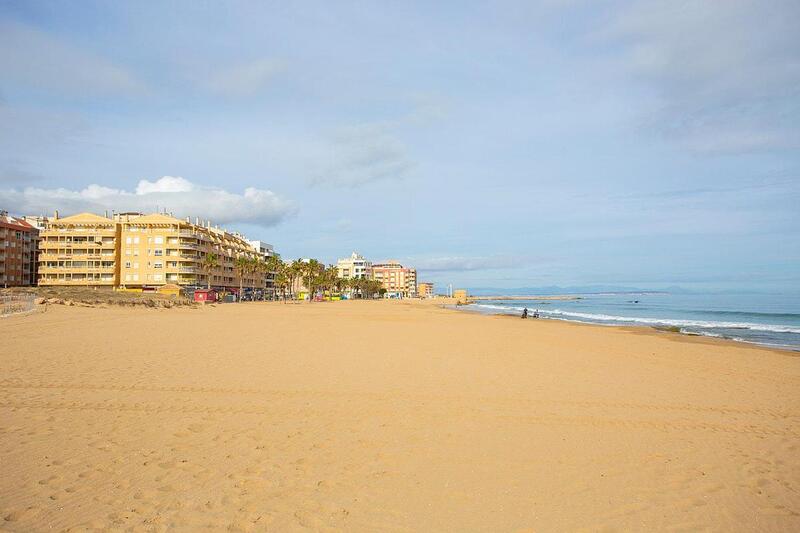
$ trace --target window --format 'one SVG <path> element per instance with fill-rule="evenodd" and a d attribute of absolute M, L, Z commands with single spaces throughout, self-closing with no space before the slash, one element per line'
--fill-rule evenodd
<path fill-rule="evenodd" d="M 133 264 L 133 268 L 136 269 L 140 268 L 139 267 L 139 263 L 138 262 L 134 262 Z"/>
<path fill-rule="evenodd" d="M 125 250 L 125 255 L 126 255 L 130 256 L 131 254 L 131 249 L 127 248 Z"/>
<path fill-rule="evenodd" d="M 130 274 L 126 274 L 125 279 L 127 281 L 131 281 L 132 279 L 132 275 Z"/>
<path fill-rule="evenodd" d="M 162 275 L 160 274 L 154 274 L 153 276 L 153 280 L 156 281 L 161 281 L 162 279 Z"/>
<path fill-rule="evenodd" d="M 163 267 L 163 263 L 161 262 L 155 262 L 154 264 L 154 268 L 159 269 Z"/>
<path fill-rule="evenodd" d="M 163 244 L 164 240 L 163 241 L 163 237 L 159 236 L 155 237 L 154 238 L 154 243 L 157 244 Z"/>
<path fill-rule="evenodd" d="M 133 238 L 133 243 L 135 244 L 139 244 L 140 241 L 138 236 L 137 236 Z"/>
<path fill-rule="evenodd" d="M 133 281 L 138 281 L 139 279 L 139 275 L 137 274 L 133 274 Z"/>
<path fill-rule="evenodd" d="M 132 237 L 128 236 L 127 238 L 126 236 L 126 244 L 132 244 Z"/>
<path fill-rule="evenodd" d="M 131 268 L 131 263 L 129 262 L 125 262 L 125 268 Z"/>
<path fill-rule="evenodd" d="M 154 251 L 154 255 L 157 256 L 162 256 L 163 254 L 163 249 L 155 249 Z"/>
<path fill-rule="evenodd" d="M 136 256 L 140 255 L 139 254 L 139 250 L 138 249 L 134 249 L 133 251 L 133 255 Z"/>

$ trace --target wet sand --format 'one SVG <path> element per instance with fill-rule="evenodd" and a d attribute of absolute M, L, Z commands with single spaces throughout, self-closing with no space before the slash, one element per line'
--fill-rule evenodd
<path fill-rule="evenodd" d="M 243 303 L 197 309 L 104 309 L 51 306 L 46 313 L 0 319 L 0 531 L 66 530 L 399 531 L 639 530 L 800 531 L 800 359 L 790 353 L 656 332 L 468 314 L 419 303 L 381 301 L 302 304 Z"/>

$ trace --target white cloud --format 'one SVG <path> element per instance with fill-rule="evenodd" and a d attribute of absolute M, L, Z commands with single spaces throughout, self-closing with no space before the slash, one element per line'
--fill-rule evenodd
<path fill-rule="evenodd" d="M 246 63 L 242 63 L 225 68 L 217 69 L 202 84 L 211 92 L 231 97 L 251 96 L 263 89 L 283 68 L 281 63 L 271 59 L 261 59 Z"/>
<path fill-rule="evenodd" d="M 141 180 L 133 192 L 92 184 L 81 190 L 61 188 L 50 189 L 30 187 L 22 189 L 0 189 L 0 205 L 12 212 L 23 214 L 46 214 L 58 210 L 64 215 L 87 211 L 102 214 L 105 210 L 151 212 L 165 209 L 178 217 L 198 216 L 216 223 L 253 223 L 265 226 L 274 225 L 295 212 L 294 205 L 271 191 L 247 187 L 242 194 L 232 193 L 222 189 L 197 185 L 181 177 L 165 176 L 153 181 Z"/>
<path fill-rule="evenodd" d="M 144 179 L 139 182 L 135 191 L 137 195 L 141 195 L 153 193 L 172 192 L 187 192 L 192 190 L 194 186 L 191 182 L 181 177 L 164 176 L 152 182 Z"/>
<path fill-rule="evenodd" d="M 132 72 L 96 54 L 34 28 L 15 22 L 0 20 L 0 71 L 6 84 L 17 83 L 36 90 L 48 90 L 80 96 L 97 95 L 132 95 L 146 93 L 146 87 Z"/>

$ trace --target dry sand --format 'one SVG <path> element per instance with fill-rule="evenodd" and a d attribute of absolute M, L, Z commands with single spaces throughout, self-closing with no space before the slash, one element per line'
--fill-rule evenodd
<path fill-rule="evenodd" d="M 97 309 L 51 306 L 46 313 L 0 320 L 0 468 L 0 529 L 11 531 L 62 530 L 195 530 L 502 531 L 639 530 L 800 531 L 800 358 L 785 353 L 720 342 L 700 342 L 679 335 L 476 315 L 405 302 L 337 302 L 297 305 L 249 303 L 198 309 Z"/>

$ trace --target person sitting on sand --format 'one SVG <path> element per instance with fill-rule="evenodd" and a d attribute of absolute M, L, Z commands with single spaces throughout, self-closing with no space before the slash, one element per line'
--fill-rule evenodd
<path fill-rule="evenodd" d="M 540 318 L 539 312 L 538 309 L 534 311 L 533 318 L 537 318 L 536 319 Z"/>
<path fill-rule="evenodd" d="M 528 309 L 526 308 L 524 308 L 521 318 L 526 319 L 528 318 Z"/>

